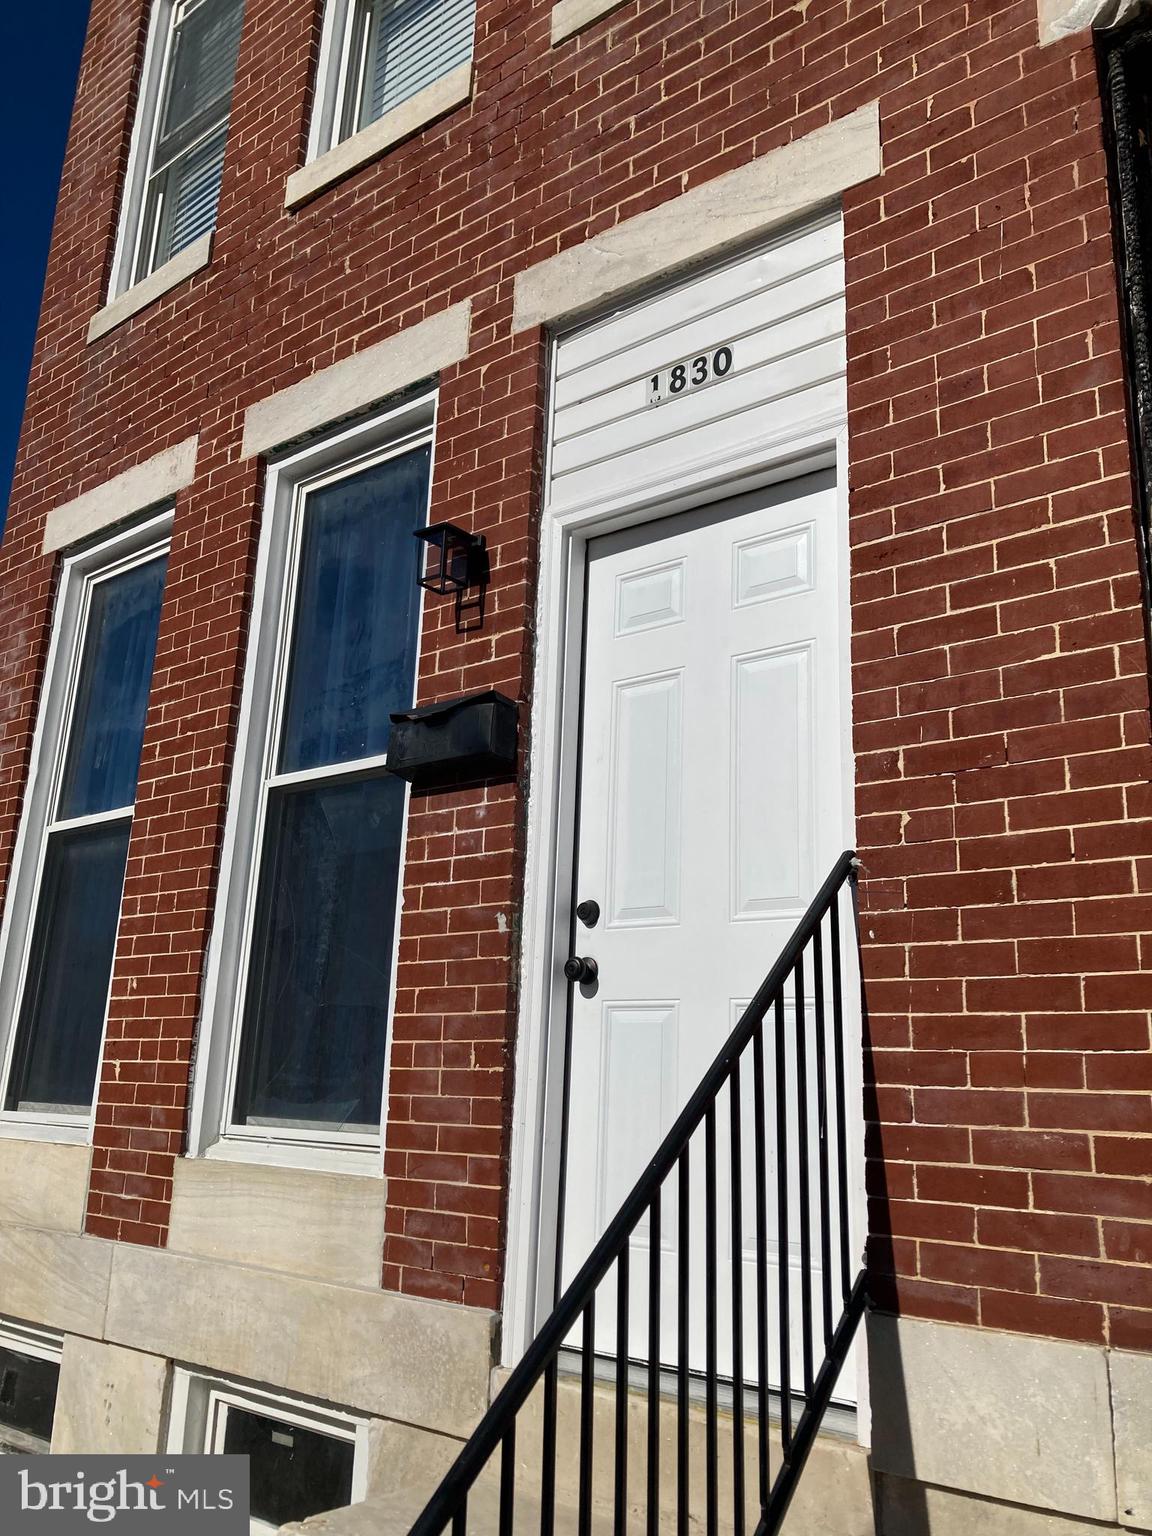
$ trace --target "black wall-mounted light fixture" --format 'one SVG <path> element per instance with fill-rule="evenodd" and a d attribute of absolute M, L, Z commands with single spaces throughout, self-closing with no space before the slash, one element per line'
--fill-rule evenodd
<path fill-rule="evenodd" d="M 456 632 L 464 632 L 482 626 L 485 596 L 490 574 L 485 536 L 469 532 L 446 521 L 413 531 L 418 542 L 417 559 L 417 578 L 419 586 L 437 595 L 455 594 Z"/>

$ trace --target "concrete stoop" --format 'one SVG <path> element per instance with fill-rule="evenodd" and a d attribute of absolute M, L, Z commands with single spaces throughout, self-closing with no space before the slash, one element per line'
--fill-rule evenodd
<path fill-rule="evenodd" d="M 785 1536 L 875 1536 L 873 1504 L 867 1452 L 849 1440 L 830 1434 L 817 1437 L 784 1526 Z M 409 1458 L 393 1490 L 356 1505 L 320 1514 L 281 1530 L 294 1536 L 404 1536 L 443 1475 L 442 1465 L 419 1468 Z M 557 1393 L 556 1530 L 559 1536 L 576 1536 L 578 1499 L 579 1391 L 575 1382 L 561 1380 Z M 611 1536 L 614 1480 L 615 1394 L 611 1388 L 598 1386 L 594 1391 L 593 1536 Z M 539 1531 L 540 1392 L 522 1409 L 517 1426 L 516 1532 Z M 630 1530 L 644 1531 L 647 1469 L 647 1406 L 641 1393 L 629 1396 L 627 1460 Z M 676 1536 L 676 1424 L 674 1403 L 663 1403 L 660 1418 L 660 1531 Z M 702 1405 L 692 1404 L 689 1413 L 690 1529 L 705 1531 L 705 1417 Z M 718 1432 L 718 1502 L 721 1533 L 734 1530 L 733 1420 L 721 1413 Z M 498 1529 L 498 1475 L 494 1457 L 469 1498 L 469 1532 L 486 1536 Z M 756 1495 L 757 1439 L 755 1426 L 744 1426 L 745 1532 L 753 1532 L 760 1513 Z M 779 1435 L 772 1431 L 772 1471 L 779 1465 Z"/>

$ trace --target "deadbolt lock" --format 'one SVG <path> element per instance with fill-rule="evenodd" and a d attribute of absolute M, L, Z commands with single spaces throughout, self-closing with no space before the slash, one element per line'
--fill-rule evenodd
<path fill-rule="evenodd" d="M 576 915 L 583 924 L 590 928 L 594 927 L 599 920 L 601 911 L 599 903 L 594 900 L 590 899 L 579 903 L 576 909 Z"/>

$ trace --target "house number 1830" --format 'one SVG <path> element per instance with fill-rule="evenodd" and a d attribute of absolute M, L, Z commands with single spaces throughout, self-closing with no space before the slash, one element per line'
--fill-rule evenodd
<path fill-rule="evenodd" d="M 704 385 L 716 382 L 730 374 L 733 368 L 733 353 L 731 345 L 723 345 L 716 349 L 676 363 L 648 377 L 646 404 L 655 405 Z"/>

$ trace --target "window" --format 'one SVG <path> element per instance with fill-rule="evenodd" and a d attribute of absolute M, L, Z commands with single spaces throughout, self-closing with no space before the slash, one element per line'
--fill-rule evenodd
<path fill-rule="evenodd" d="M 243 0 L 156 0 L 138 115 L 115 287 L 118 293 L 136 284 L 214 228 L 243 14 Z"/>
<path fill-rule="evenodd" d="M 312 1406 L 277 1394 L 178 1370 L 174 1381 L 169 1450 L 190 1453 L 246 1454 L 249 1458 L 252 1532 L 273 1531 L 283 1525 L 364 1499 L 366 1487 L 368 1421 L 337 1410 Z"/>
<path fill-rule="evenodd" d="M 0 980 L 0 1019 L 15 1020 L 6 1040 L 1 1109 L 4 1121 L 87 1130 L 101 1047 L 166 565 L 168 516 L 65 561 L 54 639 L 5 925 Z"/>
<path fill-rule="evenodd" d="M 272 1144 L 378 1153 L 396 942 L 396 920 L 407 804 L 407 785 L 386 773 L 390 713 L 410 706 L 414 693 L 420 607 L 412 532 L 426 521 L 431 447 L 428 427 L 404 431 L 412 410 L 399 412 L 388 438 L 359 429 L 332 446 L 274 468 L 269 478 L 270 513 L 266 522 L 222 886 L 210 958 L 205 1017 L 232 1023 L 225 1061 L 218 1070 L 221 1132 L 234 1151 Z"/>
<path fill-rule="evenodd" d="M 350 137 L 452 71 L 471 62 L 476 0 L 330 0 L 320 98 L 320 113 L 314 153 L 319 154 Z"/>
<path fill-rule="evenodd" d="M 45 1453 L 50 1448 L 60 1368 L 61 1341 L 58 1336 L 25 1325 L 0 1321 L 0 1454 Z"/>

